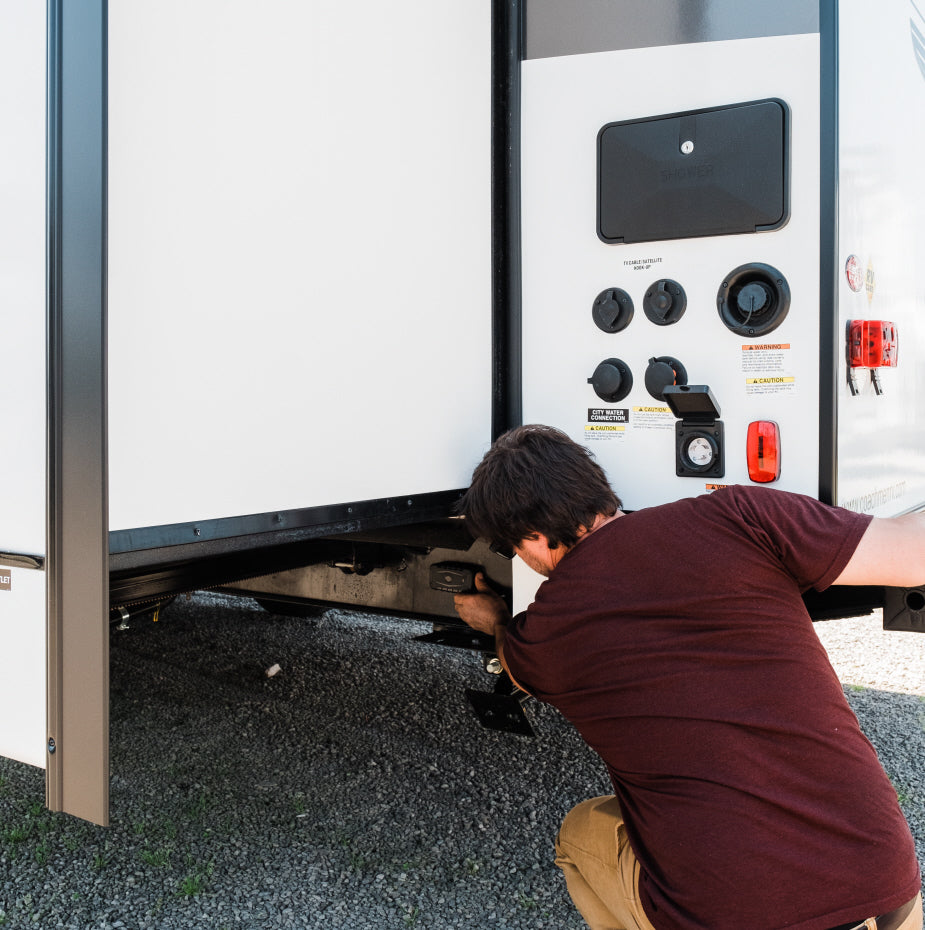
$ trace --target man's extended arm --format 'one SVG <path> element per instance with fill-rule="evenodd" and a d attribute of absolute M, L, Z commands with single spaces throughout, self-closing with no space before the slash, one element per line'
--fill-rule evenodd
<path fill-rule="evenodd" d="M 908 587 L 925 584 L 925 514 L 915 513 L 892 518 L 873 518 L 848 563 L 834 583 L 838 585 L 886 585 Z"/>
<path fill-rule="evenodd" d="M 495 641 L 495 652 L 512 681 L 520 690 L 527 691 L 516 680 L 508 668 L 504 653 L 504 643 L 507 625 L 511 619 L 511 614 L 505 602 L 489 585 L 483 574 L 479 573 L 475 578 L 476 593 L 456 595 L 453 601 L 456 611 L 465 623 L 476 630 L 494 637 Z"/>

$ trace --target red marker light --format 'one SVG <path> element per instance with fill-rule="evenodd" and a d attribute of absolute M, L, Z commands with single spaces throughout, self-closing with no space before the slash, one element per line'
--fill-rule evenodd
<path fill-rule="evenodd" d="M 781 471 L 780 436 L 778 424 L 773 421 L 754 421 L 749 424 L 747 436 L 747 460 L 749 477 L 753 482 L 766 483 L 779 479 Z"/>
<path fill-rule="evenodd" d="M 866 368 L 896 367 L 898 363 L 898 330 L 893 322 L 879 320 L 851 320 L 849 326 L 848 344 L 849 348 L 849 365 L 853 368 L 861 367 Z"/>

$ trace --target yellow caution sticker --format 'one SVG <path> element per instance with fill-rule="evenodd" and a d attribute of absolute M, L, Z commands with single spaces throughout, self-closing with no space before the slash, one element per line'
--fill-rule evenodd
<path fill-rule="evenodd" d="M 586 442 L 607 441 L 625 442 L 627 426 L 621 423 L 586 423 L 585 427 L 584 438 Z"/>
<path fill-rule="evenodd" d="M 748 396 L 761 395 L 783 395 L 796 393 L 797 380 L 793 375 L 769 375 L 750 377 L 745 378 L 745 391 Z"/>
<path fill-rule="evenodd" d="M 632 408 L 633 423 L 636 430 L 674 430 L 675 418 L 668 406 L 637 406 Z"/>

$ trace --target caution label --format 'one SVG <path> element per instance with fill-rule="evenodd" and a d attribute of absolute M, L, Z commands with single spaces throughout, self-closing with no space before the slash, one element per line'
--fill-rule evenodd
<path fill-rule="evenodd" d="M 632 409 L 634 429 L 651 429 L 674 430 L 675 419 L 668 406 L 639 406 Z"/>
<path fill-rule="evenodd" d="M 785 377 L 775 377 L 753 378 L 746 379 L 746 394 L 751 395 L 788 394 L 795 393 L 796 385 L 796 379 L 790 375 Z"/>
<path fill-rule="evenodd" d="M 585 427 L 585 441 L 616 440 L 623 440 L 626 434 L 626 426 L 621 424 L 598 424 L 588 423 Z"/>

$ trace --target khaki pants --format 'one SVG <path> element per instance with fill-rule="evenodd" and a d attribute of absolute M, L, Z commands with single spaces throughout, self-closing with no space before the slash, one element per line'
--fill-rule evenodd
<path fill-rule="evenodd" d="M 918 897 L 917 902 L 908 916 L 896 930 L 923 930 L 923 918 L 922 895 L 921 892 Z M 876 919 L 869 925 L 875 930 L 877 926 Z"/>
<path fill-rule="evenodd" d="M 556 843 L 556 863 L 563 871 L 571 898 L 591 930 L 655 930 L 642 909 L 638 892 L 640 867 L 629 844 L 619 804 L 612 795 L 590 799 L 576 806 L 565 816 Z"/>
<path fill-rule="evenodd" d="M 571 898 L 591 930 L 655 930 L 642 909 L 638 891 L 640 867 L 629 844 L 619 804 L 614 796 L 603 796 L 582 802 L 570 811 L 563 821 L 556 843 L 556 863 L 563 871 Z M 918 903 L 897 930 L 923 930 L 921 894 Z M 872 919 L 866 924 L 871 930 L 876 930 L 876 921 Z"/>

